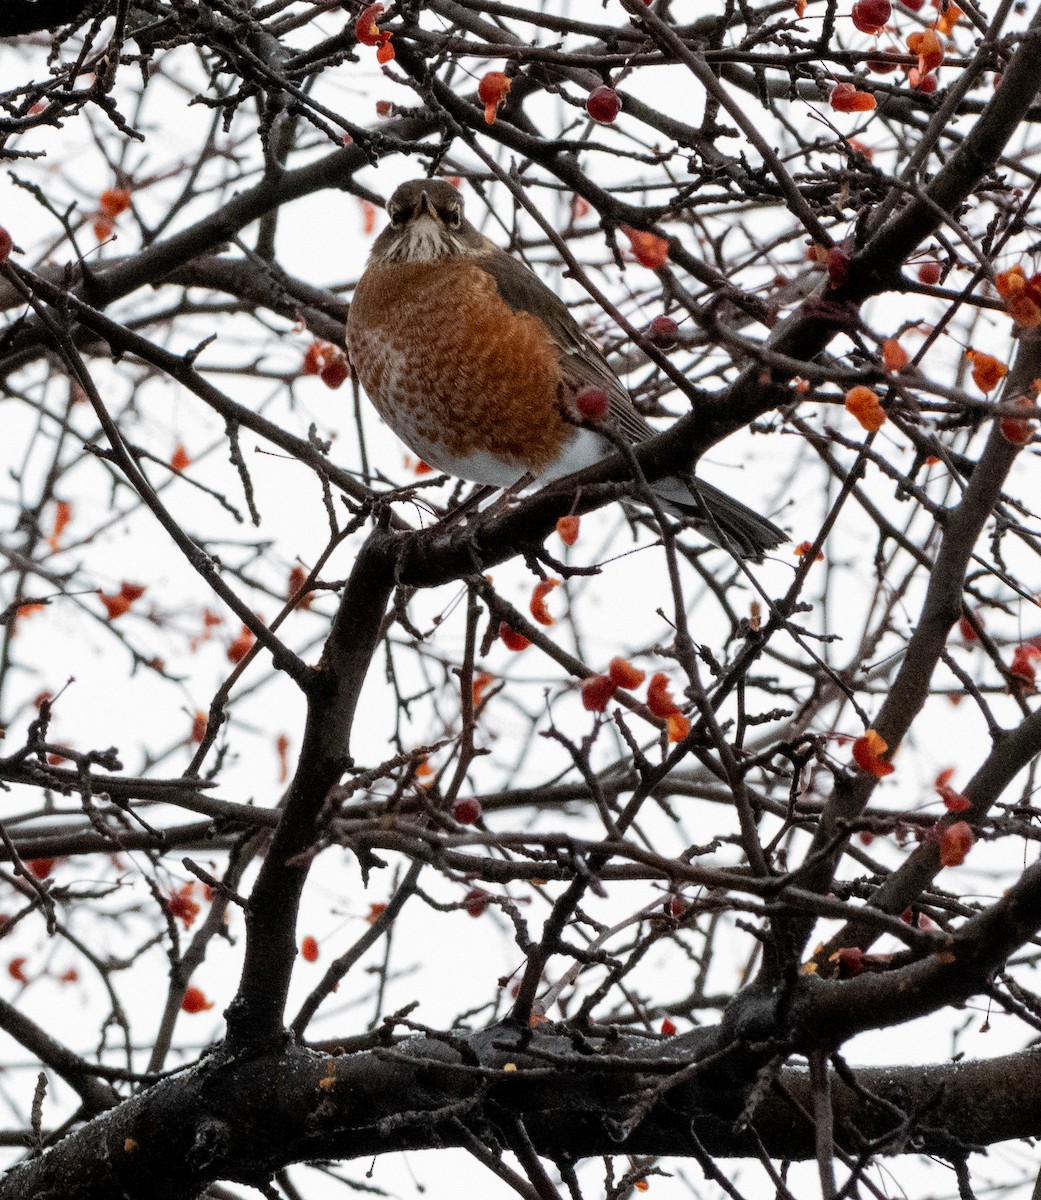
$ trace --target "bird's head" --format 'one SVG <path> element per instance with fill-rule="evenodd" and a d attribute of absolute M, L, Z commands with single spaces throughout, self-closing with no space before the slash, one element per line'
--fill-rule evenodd
<path fill-rule="evenodd" d="M 371 258 L 387 262 L 428 262 L 447 256 L 482 253 L 486 245 L 485 238 L 465 219 L 463 197 L 453 185 L 442 179 L 412 180 L 398 187 L 388 202 L 386 210 L 391 221 L 376 240 Z"/>

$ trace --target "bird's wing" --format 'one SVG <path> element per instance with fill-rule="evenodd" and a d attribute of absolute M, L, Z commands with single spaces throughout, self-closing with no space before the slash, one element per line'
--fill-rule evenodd
<path fill-rule="evenodd" d="M 585 334 L 561 300 L 532 272 L 488 240 L 474 260 L 494 281 L 502 298 L 514 311 L 529 313 L 542 322 L 559 351 L 566 379 L 575 386 L 589 385 L 601 388 L 609 398 L 609 410 L 621 431 L 634 443 L 641 442 L 655 432 L 637 412 L 625 388 L 593 341 Z M 764 553 L 787 540 L 787 535 L 774 524 L 739 501 L 702 481 L 684 481 L 677 478 L 660 481 L 654 487 L 671 509 L 684 517 L 709 539 L 752 561 L 762 561 Z"/>
<path fill-rule="evenodd" d="M 554 344 L 560 349 L 562 366 L 568 380 L 578 387 L 586 385 L 601 388 L 608 397 L 610 412 L 622 433 L 635 443 L 645 440 L 656 432 L 635 409 L 626 388 L 618 378 L 599 349 L 580 327 L 564 303 L 528 268 L 489 241 L 485 252 L 473 260 L 494 280 L 501 297 L 512 309 L 532 314 L 545 325 Z"/>

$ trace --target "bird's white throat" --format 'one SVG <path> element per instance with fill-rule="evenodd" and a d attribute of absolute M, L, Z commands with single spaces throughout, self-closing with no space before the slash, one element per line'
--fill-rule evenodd
<path fill-rule="evenodd" d="M 429 262 L 451 255 L 461 255 L 471 252 L 467 246 L 433 216 L 424 213 L 410 221 L 386 255 L 387 261 L 412 262 Z"/>

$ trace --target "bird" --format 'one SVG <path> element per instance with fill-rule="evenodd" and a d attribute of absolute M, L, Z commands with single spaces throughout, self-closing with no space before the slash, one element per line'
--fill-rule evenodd
<path fill-rule="evenodd" d="M 607 398 L 604 417 L 617 435 L 636 446 L 657 433 L 638 412 L 624 384 L 560 298 L 532 271 L 479 232 L 465 217 L 463 195 L 449 180 L 434 178 L 406 181 L 393 192 L 387 204 L 388 224 L 376 239 L 350 304 L 346 335 L 351 368 L 380 415 L 412 452 L 437 470 L 476 483 L 511 489 L 523 481 L 544 485 L 618 453 L 615 444 L 577 411 L 576 397 L 592 388 Z M 650 485 L 665 506 L 709 540 L 743 558 L 761 563 L 765 553 L 789 539 L 769 520 L 720 489 L 692 477 L 669 476 Z"/>

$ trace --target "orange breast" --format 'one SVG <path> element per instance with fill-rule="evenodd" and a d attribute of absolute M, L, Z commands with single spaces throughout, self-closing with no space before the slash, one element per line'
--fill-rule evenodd
<path fill-rule="evenodd" d="M 405 443 L 428 442 L 457 458 L 488 452 L 536 475 L 553 462 L 576 430 L 562 418 L 564 387 L 558 352 L 535 316 L 514 311 L 501 299 L 493 279 L 465 256 L 429 262 L 371 265 L 359 281 L 350 311 L 348 335 L 352 363 L 359 380 L 381 415 Z"/>

